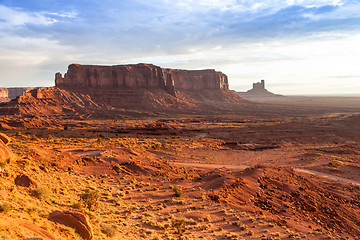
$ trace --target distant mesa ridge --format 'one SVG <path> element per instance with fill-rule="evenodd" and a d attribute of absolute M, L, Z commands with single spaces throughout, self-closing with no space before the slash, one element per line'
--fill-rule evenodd
<path fill-rule="evenodd" d="M 23 88 L 0 88 L 0 102 L 7 102 L 31 90 L 35 88 L 29 87 L 25 87 Z"/>
<path fill-rule="evenodd" d="M 163 89 L 172 95 L 176 95 L 176 90 L 200 90 L 204 89 L 223 90 L 228 90 L 229 88 L 227 75 L 212 69 L 204 70 L 187 70 L 162 68 L 151 64 L 142 64 L 121 65 L 107 66 L 73 64 L 69 65 L 67 73 L 63 77 L 60 72 L 55 74 L 55 83 L 57 87 L 74 90 L 75 89 L 118 89 L 120 90 L 146 88 L 144 89 Z"/>

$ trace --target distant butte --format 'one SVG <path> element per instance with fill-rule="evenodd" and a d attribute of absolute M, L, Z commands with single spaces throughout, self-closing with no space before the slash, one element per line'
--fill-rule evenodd
<path fill-rule="evenodd" d="M 253 83 L 253 88 L 249 90 L 246 92 L 236 92 L 237 95 L 244 98 L 261 98 L 278 97 L 283 97 L 283 95 L 275 94 L 268 91 L 265 87 L 265 81 L 263 80 L 260 81 L 262 82 Z"/>

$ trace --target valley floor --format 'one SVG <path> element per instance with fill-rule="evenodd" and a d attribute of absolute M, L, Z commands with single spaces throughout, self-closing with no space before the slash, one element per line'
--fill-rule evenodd
<path fill-rule="evenodd" d="M 52 221 L 48 216 L 55 211 L 76 211 L 84 214 L 91 225 L 94 239 L 357 239 L 360 233 L 360 114 L 347 112 L 339 113 L 313 114 L 295 117 L 278 117 L 274 118 L 235 116 L 190 116 L 138 119 L 102 120 L 80 120 L 45 118 L 28 118 L 4 117 L 0 119 L 2 131 L 13 140 L 6 146 L 16 155 L 1 162 L 0 171 L 0 239 L 24 239 L 28 238 L 55 239 L 81 239 L 78 229 Z M 28 187 L 17 184 L 14 179 L 23 173 L 32 181 Z M 89 208 L 82 196 L 86 193 L 98 194 Z"/>

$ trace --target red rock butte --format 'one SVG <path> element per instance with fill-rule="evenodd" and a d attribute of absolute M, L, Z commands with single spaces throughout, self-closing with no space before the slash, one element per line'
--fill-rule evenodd
<path fill-rule="evenodd" d="M 205 89 L 218 90 L 229 90 L 227 75 L 212 69 L 206 70 L 194 70 L 166 69 L 150 64 L 119 65 L 111 66 L 85 65 L 75 64 L 69 65 L 67 73 L 62 77 L 61 73 L 56 73 L 55 78 L 55 83 L 57 87 L 74 90 L 79 89 L 87 90 L 98 89 L 126 90 L 133 89 L 164 89 L 170 94 L 175 96 L 177 90 L 201 90 Z"/>

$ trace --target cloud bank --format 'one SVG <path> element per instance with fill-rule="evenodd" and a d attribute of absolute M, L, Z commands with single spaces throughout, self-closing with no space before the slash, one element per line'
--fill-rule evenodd
<path fill-rule="evenodd" d="M 275 86 L 272 90 L 287 94 L 299 94 L 332 93 L 338 89 L 333 82 L 338 81 L 346 82 L 349 86 L 343 93 L 358 93 L 359 85 L 354 79 L 360 78 L 360 72 L 354 64 L 360 59 L 360 47 L 356 43 L 360 38 L 360 2 L 349 0 L 285 0 L 269 1 L 231 0 L 227 1 L 213 0 L 174 0 L 153 0 L 117 1 L 113 0 L 93 1 L 76 0 L 72 1 L 54 0 L 44 1 L 36 0 L 30 1 L 0 0 L 0 83 L 4 86 L 24 86 L 53 85 L 53 74 L 58 71 L 66 71 L 67 65 L 74 62 L 92 64 L 113 64 L 147 62 L 167 67 L 196 69 L 205 68 L 213 68 L 225 72 L 230 78 L 232 88 L 245 91 L 253 82 L 264 78 Z M 328 84 L 327 88 L 319 89 L 320 83 Z M 340 76 L 352 76 L 344 81 Z"/>

